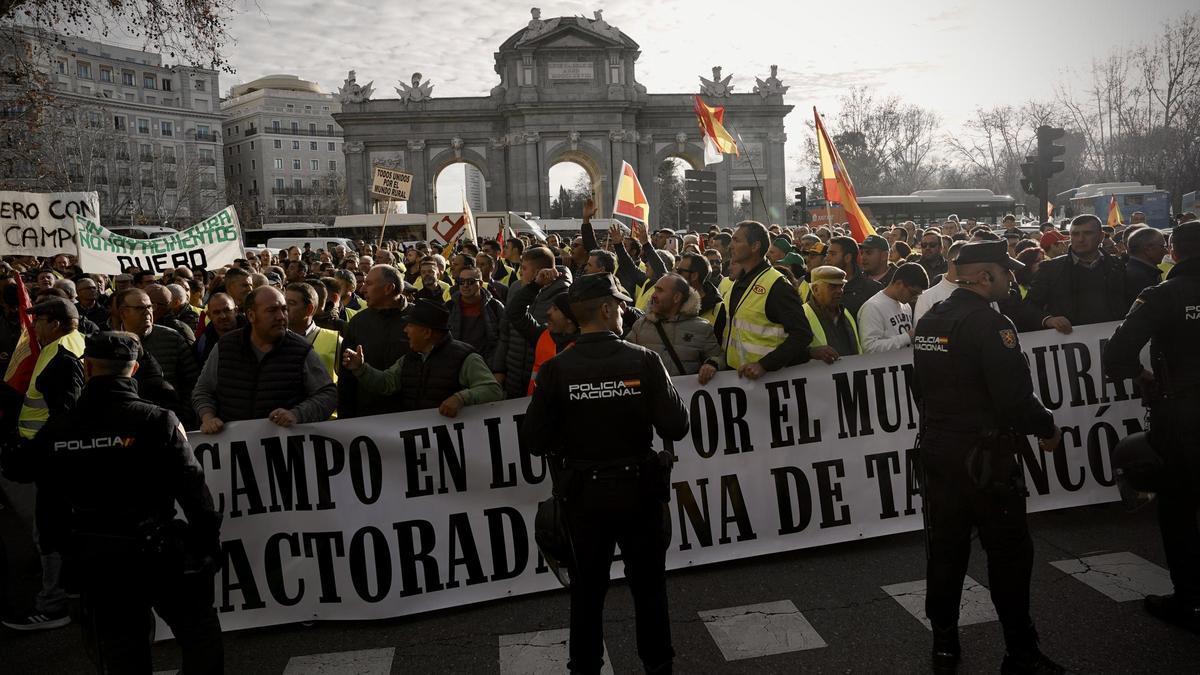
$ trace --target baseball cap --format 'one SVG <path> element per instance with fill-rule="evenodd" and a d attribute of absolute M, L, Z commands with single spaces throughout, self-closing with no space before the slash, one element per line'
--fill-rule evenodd
<path fill-rule="evenodd" d="M 963 246 L 955 262 L 958 267 L 971 264 L 980 263 L 993 263 L 1002 265 L 1013 271 L 1019 271 L 1025 269 L 1025 265 L 1009 256 L 1007 243 L 1003 241 L 979 241 L 969 243 Z"/>
<path fill-rule="evenodd" d="M 1048 248 L 1059 242 L 1067 241 L 1071 238 L 1069 236 L 1059 230 L 1055 229 L 1046 232 L 1040 237 L 1039 242 L 1040 246 L 1044 249 Z"/>
<path fill-rule="evenodd" d="M 825 255 L 828 246 L 822 242 L 818 241 L 809 246 L 802 251 L 802 255 Z"/>
<path fill-rule="evenodd" d="M 74 304 L 63 298 L 51 296 L 42 300 L 28 309 L 27 313 L 32 316 L 44 316 L 48 318 L 62 322 L 72 319 L 78 320 L 79 316 L 78 311 Z"/>
<path fill-rule="evenodd" d="M 792 244 L 786 237 L 778 237 L 772 240 L 772 245 L 786 254 L 791 252 L 793 249 Z"/>
<path fill-rule="evenodd" d="M 570 303 L 577 303 L 599 298 L 612 297 L 627 302 L 632 302 L 632 298 L 625 294 L 613 276 L 608 273 L 594 273 L 580 276 L 571 285 L 568 290 Z"/>
<path fill-rule="evenodd" d="M 810 274 L 811 284 L 826 283 L 837 285 L 844 285 L 846 282 L 846 273 L 838 267 L 826 265 L 814 268 Z"/>
<path fill-rule="evenodd" d="M 140 353 L 140 345 L 137 339 L 131 334 L 122 332 L 102 331 L 85 338 L 85 344 L 84 357 L 128 362 L 137 360 Z"/>
<path fill-rule="evenodd" d="M 875 233 L 864 238 L 860 245 L 860 249 L 873 249 L 886 252 L 890 252 L 890 246 L 887 240 L 883 237 Z"/>

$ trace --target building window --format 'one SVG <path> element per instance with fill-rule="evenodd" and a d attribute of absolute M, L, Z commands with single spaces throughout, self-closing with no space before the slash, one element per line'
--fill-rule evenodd
<path fill-rule="evenodd" d="M 112 74 L 112 69 L 108 67 L 101 67 L 99 71 L 99 78 L 101 82 L 110 83 L 113 81 Z"/>
<path fill-rule="evenodd" d="M 161 135 L 165 137 L 169 137 L 173 136 L 173 123 L 169 121 L 160 121 L 160 129 Z"/>
<path fill-rule="evenodd" d="M 295 121 L 291 121 L 291 130 L 293 134 L 298 133 L 299 131 L 299 123 Z"/>
<path fill-rule="evenodd" d="M 329 170 L 330 171 L 336 171 L 337 169 L 337 164 L 336 160 L 329 160 L 328 164 Z"/>
<path fill-rule="evenodd" d="M 293 181 L 293 189 L 299 193 L 302 189 L 302 179 L 296 178 Z"/>
<path fill-rule="evenodd" d="M 295 150 L 299 150 L 300 148 L 300 141 L 296 140 L 292 140 L 292 149 Z"/>
<path fill-rule="evenodd" d="M 310 159 L 310 171 L 319 171 L 319 160 L 315 159 Z"/>
<path fill-rule="evenodd" d="M 330 107 L 327 105 L 321 107 L 323 112 L 328 112 L 330 111 Z"/>
<path fill-rule="evenodd" d="M 58 74 L 62 74 L 65 75 L 67 70 L 67 62 L 63 60 L 57 60 L 57 70 Z"/>
<path fill-rule="evenodd" d="M 146 103 L 149 104 L 153 105 L 157 104 L 157 99 L 156 97 L 151 95 L 147 95 L 146 98 Z"/>
<path fill-rule="evenodd" d="M 292 166 L 293 170 L 300 170 L 301 168 L 301 160 L 299 159 L 293 159 L 292 162 Z"/>
<path fill-rule="evenodd" d="M 312 135 L 316 135 L 317 131 L 315 123 L 310 123 L 309 126 L 309 133 Z"/>
<path fill-rule="evenodd" d="M 284 178 L 275 178 L 275 188 L 278 190 L 284 190 Z"/>
<path fill-rule="evenodd" d="M 315 141 L 310 141 L 309 145 L 310 149 L 310 151 L 317 151 L 318 149 L 318 143 Z"/>
<path fill-rule="evenodd" d="M 87 126 L 90 128 L 101 128 L 101 116 L 99 112 L 89 111 L 87 114 Z"/>
<path fill-rule="evenodd" d="M 334 125 L 332 124 L 327 124 L 327 132 L 330 136 L 334 134 Z"/>
<path fill-rule="evenodd" d="M 150 144 L 139 144 L 139 160 L 145 162 L 153 161 L 152 147 Z"/>
<path fill-rule="evenodd" d="M 253 151 L 255 147 L 255 143 L 254 141 L 250 141 L 250 145 L 249 147 L 251 151 Z"/>
<path fill-rule="evenodd" d="M 77 77 L 84 79 L 91 79 L 91 75 L 90 64 L 83 62 L 77 62 Z"/>
<path fill-rule="evenodd" d="M 128 102 L 134 102 L 136 99 L 135 95 L 131 92 L 128 92 L 124 94 L 125 100 Z"/>
<path fill-rule="evenodd" d="M 113 119 L 114 130 L 123 131 L 127 129 L 126 119 L 124 116 L 116 115 Z"/>
<path fill-rule="evenodd" d="M 282 141 L 279 139 L 274 139 L 273 141 L 273 145 L 274 149 L 281 149 L 282 145 Z"/>
<path fill-rule="evenodd" d="M 280 131 L 281 127 L 281 124 L 279 120 L 272 120 L 272 130 L 276 132 Z"/>
<path fill-rule="evenodd" d="M 252 171 L 255 171 L 256 169 L 256 160 L 252 159 L 251 162 L 251 167 Z"/>
<path fill-rule="evenodd" d="M 175 148 L 172 146 L 164 146 L 161 148 L 162 154 L 162 159 L 164 163 L 174 164 L 176 161 Z"/>
<path fill-rule="evenodd" d="M 148 89 L 157 89 L 157 80 L 156 76 L 149 74 L 143 74 L 143 88 Z"/>
<path fill-rule="evenodd" d="M 285 200 L 281 199 L 276 199 L 276 207 L 277 211 L 281 212 L 286 211 Z"/>
<path fill-rule="evenodd" d="M 313 109 L 311 105 L 305 105 L 305 112 L 308 113 L 312 113 Z"/>
<path fill-rule="evenodd" d="M 162 91 L 172 91 L 171 80 L 165 79 L 162 82 Z"/>
<path fill-rule="evenodd" d="M 150 134 L 150 120 L 148 119 L 140 118 L 136 121 L 138 126 L 137 130 L 139 134 Z"/>
<path fill-rule="evenodd" d="M 290 112 L 294 111 L 294 105 L 290 103 L 289 103 L 287 104 L 286 105 L 286 110 Z"/>
<path fill-rule="evenodd" d="M 320 180 L 315 178 L 311 180 L 311 186 L 313 191 L 318 191 L 320 188 Z"/>
<path fill-rule="evenodd" d="M 274 161 L 274 168 L 277 169 L 283 169 L 283 159 L 281 158 L 275 158 Z"/>
<path fill-rule="evenodd" d="M 328 151 L 332 152 L 333 150 L 334 152 L 336 147 L 335 142 L 328 142 L 327 147 Z"/>
<path fill-rule="evenodd" d="M 206 81 L 202 79 L 198 79 L 194 81 L 194 88 L 198 91 L 205 91 L 206 85 Z"/>
<path fill-rule="evenodd" d="M 122 84 L 128 86 L 134 86 L 134 75 L 133 71 L 124 70 L 126 71 L 122 71 Z"/>
<path fill-rule="evenodd" d="M 216 163 L 214 153 L 212 149 L 199 149 L 199 163 L 206 166 L 215 166 Z"/>

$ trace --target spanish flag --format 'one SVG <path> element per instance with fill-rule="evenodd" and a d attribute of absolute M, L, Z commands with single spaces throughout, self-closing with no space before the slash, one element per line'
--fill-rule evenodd
<path fill-rule="evenodd" d="M 1106 225 L 1114 226 L 1123 224 L 1123 217 L 1121 213 L 1119 205 L 1114 194 L 1110 198 Z"/>
<path fill-rule="evenodd" d="M 821 174 L 825 196 L 827 202 L 837 202 L 842 205 L 851 230 L 851 236 L 860 243 L 869 235 L 875 234 L 875 230 L 857 203 L 856 195 L 851 180 L 839 155 L 832 143 L 823 125 L 820 115 L 814 106 L 814 114 Z"/>
<path fill-rule="evenodd" d="M 641 223 L 644 227 L 648 228 L 649 207 L 647 199 L 634 170 L 627 162 L 623 161 L 621 172 L 615 192 L 615 200 L 612 212 L 614 216 L 621 215 Z"/>
<path fill-rule="evenodd" d="M 32 305 L 29 294 L 21 276 L 18 273 L 15 277 L 18 299 L 18 317 L 21 328 L 21 332 L 4 375 L 5 382 L 20 394 L 24 394 L 28 389 L 41 348 L 34 333 L 33 321 L 27 312 Z"/>
<path fill-rule="evenodd" d="M 722 162 L 724 154 L 732 154 L 739 157 L 739 149 L 735 141 L 723 126 L 725 108 L 720 106 L 709 107 L 697 94 L 694 98 L 694 108 L 704 141 L 705 161 L 706 166 Z"/>

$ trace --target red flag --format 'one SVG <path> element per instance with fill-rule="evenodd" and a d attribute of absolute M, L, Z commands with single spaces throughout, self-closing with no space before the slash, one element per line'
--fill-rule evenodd
<path fill-rule="evenodd" d="M 612 212 L 614 216 L 621 215 L 647 225 L 649 210 L 648 200 L 633 169 L 628 163 L 623 161 L 621 172 L 615 192 L 615 200 Z"/>
<path fill-rule="evenodd" d="M 26 287 L 20 274 L 15 275 L 18 296 L 19 318 L 22 330 L 5 374 L 5 382 L 15 390 L 23 394 L 28 388 L 41 349 L 34 332 L 33 321 L 27 312 L 32 304 Z"/>
<path fill-rule="evenodd" d="M 501 251 L 501 255 L 503 255 L 505 243 L 505 239 L 504 235 L 505 225 L 502 219 L 498 226 L 498 232 L 496 240 L 499 245 Z"/>
<path fill-rule="evenodd" d="M 849 223 L 852 237 L 860 243 L 869 235 L 876 234 L 869 220 L 858 205 L 855 191 L 849 175 L 836 148 L 831 141 L 819 115 L 814 106 L 814 115 L 820 168 L 826 202 L 840 202 Z"/>

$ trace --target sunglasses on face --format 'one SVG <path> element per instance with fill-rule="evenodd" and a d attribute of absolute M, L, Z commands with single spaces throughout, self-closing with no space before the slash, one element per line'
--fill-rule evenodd
<path fill-rule="evenodd" d="M 459 285 L 462 286 L 476 285 L 480 283 L 480 279 L 474 278 L 464 278 L 459 280 Z"/>

